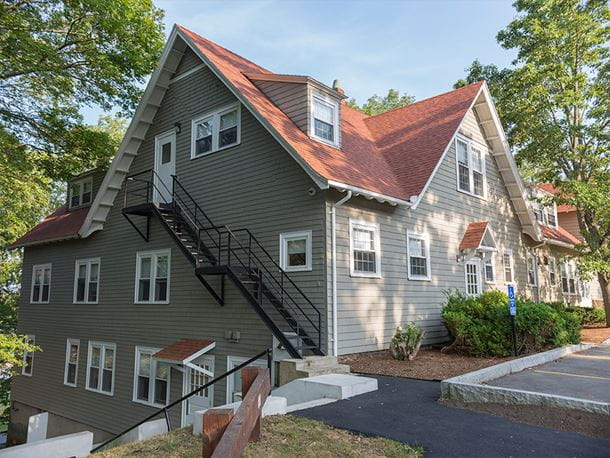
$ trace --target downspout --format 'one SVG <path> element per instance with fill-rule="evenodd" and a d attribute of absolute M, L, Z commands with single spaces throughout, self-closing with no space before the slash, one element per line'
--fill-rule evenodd
<path fill-rule="evenodd" d="M 337 282 L 336 241 L 336 209 L 349 200 L 352 196 L 352 191 L 348 190 L 346 195 L 340 200 L 334 203 L 333 204 L 330 211 L 331 215 L 331 224 L 332 266 L 332 319 L 333 335 L 332 339 L 333 343 L 333 356 L 338 356 L 338 317 L 337 294 Z"/>

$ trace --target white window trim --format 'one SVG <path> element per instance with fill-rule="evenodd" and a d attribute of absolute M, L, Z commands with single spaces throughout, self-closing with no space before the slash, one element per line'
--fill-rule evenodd
<path fill-rule="evenodd" d="M 241 104 L 236 102 L 202 114 L 192 119 L 191 124 L 191 149 L 190 158 L 195 159 L 207 156 L 216 152 L 237 146 L 241 143 Z M 237 109 L 237 137 L 235 143 L 221 147 L 219 147 L 220 119 L 221 115 L 234 110 Z M 200 122 L 205 120 L 212 117 L 212 148 L 210 151 L 196 155 L 196 134 L 197 136 L 196 125 Z"/>
<path fill-rule="evenodd" d="M 380 224 L 349 218 L 349 225 L 350 254 L 349 258 L 350 264 L 350 277 L 376 278 L 381 278 L 381 263 L 380 234 Z M 353 254 L 354 250 L 353 241 L 353 227 L 360 227 L 369 230 L 374 230 L 375 255 L 375 267 L 376 271 L 372 273 L 363 272 L 354 270 L 354 258 Z"/>
<path fill-rule="evenodd" d="M 32 358 L 31 359 L 31 363 L 28 367 L 27 365 L 22 366 L 21 374 L 24 376 L 30 377 L 33 375 L 34 357 L 34 352 L 30 352 L 24 350 L 23 355 L 23 359 L 25 363 L 26 361 L 26 356 L 30 353 L 31 353 Z M 35 345 L 35 335 L 32 335 L 28 334 L 26 336 L 29 342 L 33 345 Z M 29 373 L 25 371 L 27 370 L 25 369 L 29 369 Z"/>
<path fill-rule="evenodd" d="M 64 380 L 64 385 L 72 387 L 76 387 L 78 383 L 78 374 L 80 354 L 80 339 L 68 338 L 66 342 L 66 355 L 65 359 Z M 70 359 L 70 349 L 72 345 L 77 345 L 77 354 L 75 374 L 75 378 L 74 383 L 69 383 L 67 379 L 68 375 L 68 370 Z"/>
<path fill-rule="evenodd" d="M 467 296 L 474 297 L 480 295 L 483 291 L 482 263 L 480 258 L 474 257 L 465 261 L 464 266 L 465 292 Z M 469 264 L 473 264 L 477 265 L 477 283 L 479 291 L 475 294 L 470 294 L 468 291 L 468 276 L 467 265 Z"/>
<path fill-rule="evenodd" d="M 460 135 L 456 135 L 454 142 L 456 173 L 456 188 L 458 192 L 463 193 L 482 200 L 487 200 L 487 178 L 486 161 L 488 154 L 488 148 L 485 146 L 471 139 Z M 461 141 L 467 144 L 467 148 L 469 161 L 468 167 L 469 171 L 469 179 L 470 191 L 467 191 L 460 188 L 459 177 L 459 158 L 457 142 Z M 474 186 L 472 160 L 472 143 L 476 144 L 476 148 L 480 150 L 482 155 L 481 161 L 482 165 L 483 185 L 483 194 L 482 196 L 472 193 Z"/>
<path fill-rule="evenodd" d="M 538 269 L 538 264 L 536 256 L 532 254 L 528 254 L 526 260 L 526 264 L 527 282 L 528 286 L 537 287 L 539 286 Z M 533 260 L 533 264 L 534 270 L 533 269 L 534 279 L 534 283 L 531 283 L 530 280 L 529 276 L 530 270 L 530 260 Z"/>
<path fill-rule="evenodd" d="M 312 230 L 306 230 L 304 231 L 300 231 L 281 233 L 280 236 L 280 267 L 287 272 L 291 272 L 312 271 Z M 287 253 L 287 241 L 295 239 L 302 239 L 306 239 L 306 264 L 303 266 L 288 266 Z"/>
<path fill-rule="evenodd" d="M 557 287 L 558 282 L 556 281 L 558 280 L 557 263 L 556 258 L 552 256 L 549 256 L 549 263 L 548 267 L 549 273 L 549 285 L 552 287 Z M 554 273 L 555 277 L 555 281 L 553 282 L 552 278 L 551 273 Z M 553 270 L 551 270 L 551 266 L 553 266 Z"/>
<path fill-rule="evenodd" d="M 232 394 L 234 387 L 235 378 L 235 373 L 228 376 L 226 386 L 226 404 L 232 404 Z M 250 358 L 244 357 L 232 356 L 228 355 L 227 358 L 227 363 L 226 367 L 228 371 L 237 366 L 245 362 Z M 263 368 L 267 368 L 267 361 L 264 359 L 259 359 L 252 362 L 250 366 L 260 367 Z M 270 374 L 272 381 L 274 378 L 274 374 Z"/>
<path fill-rule="evenodd" d="M 96 341 L 89 341 L 88 346 L 88 352 L 86 372 L 85 390 L 109 396 L 113 396 L 114 394 L 116 369 L 116 359 L 117 357 L 116 344 L 112 343 Z M 101 387 L 103 383 L 103 370 L 106 348 L 113 349 L 113 364 L 112 373 L 111 392 L 102 391 Z M 93 346 L 101 346 L 100 357 L 100 364 L 98 378 L 98 389 L 91 388 L 89 387 L 90 375 L 90 368 L 92 357 L 92 352 Z"/>
<path fill-rule="evenodd" d="M 161 350 L 160 348 L 155 348 L 143 346 L 135 346 L 135 357 L 132 400 L 133 402 L 149 406 L 158 407 L 165 407 L 170 402 L 171 382 L 171 365 L 168 365 L 168 376 L 166 392 L 166 404 L 155 403 L 155 389 L 156 367 L 161 362 L 152 356 L 153 355 Z M 140 353 L 151 353 L 151 362 L 149 382 L 149 391 L 148 395 L 151 401 L 144 401 L 137 398 L 138 377 L 138 373 L 140 358 Z"/>
<path fill-rule="evenodd" d="M 483 272 L 482 272 L 485 284 L 496 284 L 497 275 L 496 274 L 495 257 L 495 253 L 491 252 L 483 259 Z M 486 264 L 489 260 L 491 263 L 492 272 L 493 278 L 492 280 L 488 280 L 487 275 Z"/>
<path fill-rule="evenodd" d="M 136 272 L 134 290 L 134 304 L 170 304 L 170 288 L 171 266 L 171 249 L 166 249 L 137 252 L 136 255 Z M 148 296 L 152 299 L 148 301 L 138 301 L 138 292 L 140 276 L 140 258 L 144 256 L 152 256 L 154 261 L 155 262 L 151 262 L 151 289 L 152 293 Z M 168 255 L 167 288 L 167 298 L 163 301 L 155 301 L 154 299 L 157 262 L 157 255 Z"/>
<path fill-rule="evenodd" d="M 577 296 L 579 290 L 578 279 L 576 269 L 577 271 L 574 261 L 570 260 L 562 263 L 565 267 L 567 276 L 563 277 L 562 273 L 560 271 L 560 276 L 561 288 L 562 294 L 568 296 Z M 563 288 L 563 278 L 568 278 L 568 291 L 566 292 Z M 570 284 L 570 279 L 573 279 L 574 283 L 574 292 L 570 292 L 569 288 Z"/>
<path fill-rule="evenodd" d="M 407 259 L 408 279 L 412 280 L 431 281 L 431 271 L 430 248 L 429 237 L 427 233 L 421 233 L 407 230 Z M 411 258 L 409 239 L 415 239 L 420 240 L 424 242 L 424 247 L 426 263 L 426 275 L 418 275 L 412 274 L 411 269 L 410 257 Z"/>
<path fill-rule="evenodd" d="M 100 256 L 95 258 L 90 258 L 76 259 L 75 264 L 74 286 L 73 293 L 73 304 L 98 304 L 99 300 L 99 294 L 101 275 L 101 260 Z M 91 265 L 96 263 L 98 264 L 98 274 L 96 296 L 96 301 L 88 301 L 89 291 L 90 275 L 91 269 Z M 85 290 L 84 294 L 85 300 L 81 301 L 77 300 L 78 279 L 79 265 L 86 265 Z"/>
<path fill-rule="evenodd" d="M 68 186 L 68 208 L 72 209 L 81 207 L 86 205 L 90 205 L 93 201 L 93 177 L 89 176 L 75 181 Z M 89 202 L 85 203 L 84 204 L 82 200 L 84 192 L 84 187 L 85 183 L 90 183 L 91 187 L 91 197 Z M 79 203 L 76 205 L 72 205 L 72 199 L 73 195 L 72 188 L 74 186 L 79 186 Z"/>
<path fill-rule="evenodd" d="M 514 263 L 513 250 L 510 248 L 505 248 L 502 253 L 502 272 L 503 270 L 504 281 L 505 285 L 512 284 L 516 284 L 515 277 L 515 268 Z M 506 277 L 506 271 L 504 263 L 504 257 L 505 253 L 509 255 L 511 275 L 511 281 L 508 281 Z"/>
<path fill-rule="evenodd" d="M 30 287 L 30 304 L 46 304 L 50 303 L 51 294 L 52 274 L 52 263 L 47 263 L 45 264 L 39 264 L 33 265 L 32 270 L 32 281 Z M 50 272 L 49 275 L 49 290 L 48 299 L 45 301 L 37 300 L 35 301 L 33 296 L 34 290 L 34 285 L 36 273 L 36 269 L 45 269 L 49 268 Z M 42 283 L 41 288 L 39 294 L 39 299 L 42 295 Z M 44 276 L 43 279 L 44 282 Z"/>
<path fill-rule="evenodd" d="M 309 133 L 310 137 L 320 142 L 333 147 L 339 148 L 341 144 L 340 122 L 339 123 L 340 113 L 339 115 L 340 106 L 339 102 L 326 95 L 319 91 L 311 91 L 309 100 L 310 112 Z M 334 141 L 330 141 L 322 137 L 318 137 L 315 133 L 314 99 L 321 103 L 329 106 L 333 108 L 333 125 Z"/>

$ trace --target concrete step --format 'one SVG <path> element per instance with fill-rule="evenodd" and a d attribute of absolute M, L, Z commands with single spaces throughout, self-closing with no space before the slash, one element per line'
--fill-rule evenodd
<path fill-rule="evenodd" d="M 283 385 L 291 381 L 296 379 L 309 377 L 326 374 L 346 374 L 350 372 L 350 368 L 346 365 L 338 364 L 337 357 L 331 356 L 308 356 L 301 359 L 286 359 L 280 361 L 279 372 L 279 386 Z"/>
<path fill-rule="evenodd" d="M 340 400 L 377 390 L 377 380 L 373 378 L 358 376 L 347 374 L 327 374 L 306 378 L 302 378 L 294 380 L 272 391 L 273 396 L 285 397 L 289 406 L 326 398 Z"/>

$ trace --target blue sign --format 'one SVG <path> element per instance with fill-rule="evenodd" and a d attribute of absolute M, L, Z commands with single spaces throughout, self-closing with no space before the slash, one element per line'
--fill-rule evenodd
<path fill-rule="evenodd" d="M 509 301 L 510 315 L 512 316 L 516 316 L 516 300 L 515 296 L 514 285 L 508 285 L 508 295 Z"/>

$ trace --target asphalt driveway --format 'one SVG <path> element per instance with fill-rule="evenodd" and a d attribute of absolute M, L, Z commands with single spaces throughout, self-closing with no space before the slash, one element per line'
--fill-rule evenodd
<path fill-rule="evenodd" d="M 380 390 L 353 398 L 293 413 L 308 418 L 324 421 L 334 426 L 368 435 L 388 437 L 411 445 L 424 447 L 426 457 L 588 457 L 610 457 L 610 440 L 592 438 L 574 433 L 562 432 L 546 428 L 519 423 L 503 418 L 472 411 L 447 407 L 436 402 L 440 395 L 440 383 L 395 377 L 377 376 Z"/>

